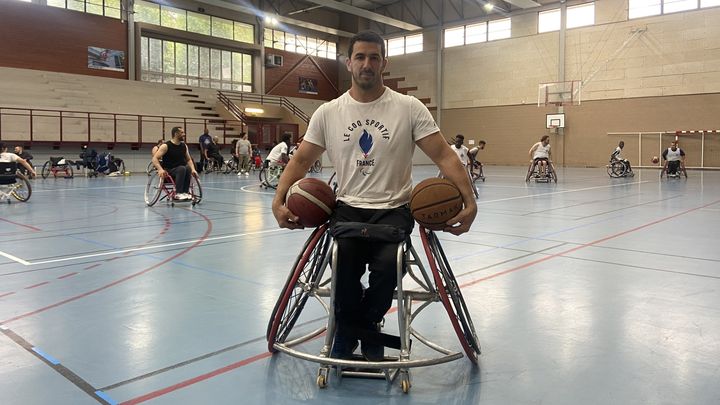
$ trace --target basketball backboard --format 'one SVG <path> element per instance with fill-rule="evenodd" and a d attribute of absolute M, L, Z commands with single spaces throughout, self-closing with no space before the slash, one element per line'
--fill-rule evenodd
<path fill-rule="evenodd" d="M 555 113 L 553 114 L 546 114 L 546 128 L 550 129 L 551 128 L 565 128 L 565 113 Z"/>

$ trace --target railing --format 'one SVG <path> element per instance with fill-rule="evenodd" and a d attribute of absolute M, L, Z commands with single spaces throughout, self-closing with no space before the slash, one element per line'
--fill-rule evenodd
<path fill-rule="evenodd" d="M 187 133 L 202 133 L 204 128 L 212 125 L 213 117 L 203 118 L 117 113 L 110 113 L 7 107 L 0 107 L 0 140 L 32 143 L 36 142 L 56 144 L 66 142 L 99 143 L 119 144 L 126 143 L 131 144 L 154 143 L 160 138 L 169 139 L 171 127 L 178 126 L 183 127 Z M 223 129 L 223 143 L 225 143 L 227 132 Z"/>
<path fill-rule="evenodd" d="M 307 124 L 309 121 L 310 117 L 285 97 L 268 95 L 261 95 L 253 93 L 248 93 L 233 91 L 222 91 L 218 90 L 218 98 L 228 109 L 232 113 L 239 119 L 246 123 L 247 117 L 237 106 L 236 103 L 254 103 L 280 106 L 286 109 L 302 120 Z M 232 111 L 229 105 L 233 105 L 238 114 Z"/>

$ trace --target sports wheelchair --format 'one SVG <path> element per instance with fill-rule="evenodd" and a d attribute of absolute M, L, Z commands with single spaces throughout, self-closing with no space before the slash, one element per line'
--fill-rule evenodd
<path fill-rule="evenodd" d="M 411 386 L 409 369 L 445 363 L 462 358 L 464 354 L 443 347 L 423 336 L 412 324 L 424 309 L 434 302 L 441 301 L 465 353 L 472 364 L 477 364 L 480 348 L 470 315 L 446 256 L 435 233 L 420 226 L 420 234 L 430 271 L 426 270 L 409 238 L 397 245 L 397 288 L 393 296 L 397 301 L 397 312 L 399 337 L 378 333 L 375 339 L 381 339 L 385 346 L 399 349 L 398 356 L 385 356 L 384 361 L 369 362 L 358 356 L 348 359 L 330 358 L 336 325 L 333 308 L 335 289 L 334 281 L 337 269 L 338 246 L 328 231 L 328 224 L 324 224 L 313 231 L 295 262 L 270 318 L 267 329 L 268 350 L 273 353 L 280 351 L 295 357 L 319 363 L 316 382 L 320 388 L 326 388 L 330 375 L 330 367 L 335 366 L 338 378 L 347 377 L 384 378 L 390 385 L 399 375 L 402 392 L 407 393 Z M 318 354 L 311 354 L 295 347 L 320 336 L 325 332 L 324 342 Z M 411 337 L 439 354 L 429 358 L 413 357 Z M 310 324 L 323 314 L 327 315 L 327 324 L 316 328 Z M 404 286 L 403 275 L 408 275 L 417 286 L 412 289 Z M 360 234 L 373 234 L 373 230 L 361 229 Z M 301 317 L 302 311 L 309 312 L 307 316 Z M 325 274 L 329 266 L 331 275 Z M 417 308 L 413 308 L 413 303 L 419 303 Z"/>
<path fill-rule="evenodd" d="M 13 162 L 0 162 L 0 201 L 6 200 L 9 205 L 11 196 L 17 200 L 23 202 L 27 202 L 31 195 L 32 189 L 27 177 L 18 171 L 17 163 Z"/>
<path fill-rule="evenodd" d="M 41 175 L 45 180 L 51 173 L 56 179 L 59 173 L 61 175 L 65 178 L 73 178 L 73 170 L 72 166 L 73 162 L 67 160 L 63 157 L 50 157 L 50 159 L 46 162 L 44 164 L 41 171 Z"/>
<path fill-rule="evenodd" d="M 612 178 L 629 177 L 634 176 L 634 172 L 631 169 L 628 162 L 624 160 L 611 159 L 608 165 L 606 166 L 608 175 Z"/>
<path fill-rule="evenodd" d="M 680 161 L 678 165 L 672 173 L 671 170 L 672 168 L 669 167 L 671 162 L 666 160 L 662 169 L 660 173 L 660 179 L 664 175 L 668 178 L 679 178 L 683 175 L 687 180 L 687 173 L 686 168 L 684 162 Z"/>
<path fill-rule="evenodd" d="M 162 179 L 156 170 L 150 172 L 144 195 L 146 205 L 151 207 L 159 201 L 164 200 L 172 206 L 174 206 L 175 202 L 176 191 L 175 182 L 172 176 L 168 172 Z M 191 176 L 189 190 L 191 197 L 190 203 L 194 206 L 202 201 L 202 189 L 198 177 L 189 173 L 186 174 Z"/>
<path fill-rule="evenodd" d="M 556 171 L 554 165 L 551 161 L 547 160 L 547 171 L 544 176 L 541 176 L 539 172 L 538 162 L 539 161 L 535 160 L 529 165 L 525 180 L 528 183 L 532 177 L 536 182 L 543 182 L 548 183 L 551 181 L 557 182 L 557 176 Z"/>
<path fill-rule="evenodd" d="M 485 177 L 483 171 L 483 164 L 480 162 L 476 160 L 472 160 L 472 164 L 470 166 L 469 164 L 470 175 L 473 182 L 473 183 L 478 180 L 478 179 L 483 181 L 481 182 L 485 182 Z"/>
<path fill-rule="evenodd" d="M 265 166 L 261 169 L 259 174 L 260 186 L 262 188 L 269 188 L 276 189 L 279 182 L 279 179 L 284 169 L 284 165 L 270 165 L 269 162 L 266 162 Z"/>

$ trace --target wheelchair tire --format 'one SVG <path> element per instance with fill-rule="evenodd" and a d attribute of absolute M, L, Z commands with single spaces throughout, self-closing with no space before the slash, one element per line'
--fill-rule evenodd
<path fill-rule="evenodd" d="M 52 162 L 48 161 L 44 163 L 44 164 L 41 171 L 41 175 L 44 179 L 48 177 L 50 173 L 51 163 Z"/>
<path fill-rule="evenodd" d="M 525 182 L 529 182 L 530 179 L 533 174 L 534 170 L 534 165 L 532 162 L 529 167 L 526 175 Z"/>
<path fill-rule="evenodd" d="M 154 163 L 150 162 L 146 170 L 147 175 L 150 176 L 153 171 L 157 171 L 157 170 L 153 164 Z"/>
<path fill-rule="evenodd" d="M 311 167 L 310 170 L 311 173 L 321 173 L 322 171 L 322 164 L 320 160 L 316 160 Z"/>
<path fill-rule="evenodd" d="M 65 176 L 63 177 L 68 178 L 73 178 L 74 176 L 74 174 L 73 169 L 71 165 L 67 164 L 64 168 Z M 96 175 L 97 177 L 97 172 Z"/>
<path fill-rule="evenodd" d="M 30 183 L 25 175 L 16 172 L 16 183 L 11 193 L 12 196 L 19 201 L 24 202 L 28 201 L 32 193 L 32 189 Z"/>
<path fill-rule="evenodd" d="M 315 229 L 305 243 L 301 253 L 296 260 L 293 266 L 274 308 L 268 324 L 266 335 L 268 343 L 268 351 L 274 353 L 278 350 L 274 348 L 274 343 L 281 343 L 285 342 L 310 296 L 310 291 L 308 287 L 318 282 L 324 271 L 322 259 L 328 254 L 331 239 L 327 232 L 327 223 Z"/>
<path fill-rule="evenodd" d="M 198 177 L 193 175 L 190 180 L 189 191 L 192 197 L 192 205 L 199 204 L 202 200 L 202 188 L 199 181 Z"/>
<path fill-rule="evenodd" d="M 146 186 L 144 196 L 146 205 L 151 207 L 159 200 L 161 195 L 163 191 L 163 179 L 158 176 L 156 171 L 151 173 Z"/>
<path fill-rule="evenodd" d="M 440 298 L 449 316 L 452 325 L 468 358 L 473 364 L 477 364 L 478 356 L 481 352 L 476 333 L 468 310 L 458 284 L 452 272 L 446 257 L 434 233 L 421 227 L 420 231 L 421 237 Z M 441 266 L 437 265 L 436 258 Z"/>

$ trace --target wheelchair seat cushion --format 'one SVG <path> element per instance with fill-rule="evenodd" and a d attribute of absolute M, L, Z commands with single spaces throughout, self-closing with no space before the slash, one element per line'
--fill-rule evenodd
<path fill-rule="evenodd" d="M 331 227 L 330 232 L 333 237 L 338 239 L 345 238 L 351 238 L 368 240 L 373 241 L 398 243 L 406 240 L 406 231 L 394 225 L 382 224 L 372 224 L 360 222 L 337 222 Z"/>
<path fill-rule="evenodd" d="M 0 184 L 7 185 L 16 183 L 16 177 L 17 163 L 13 162 L 0 162 Z"/>

